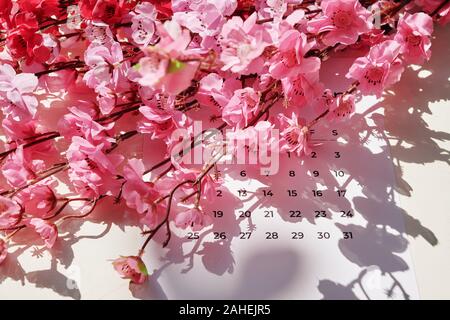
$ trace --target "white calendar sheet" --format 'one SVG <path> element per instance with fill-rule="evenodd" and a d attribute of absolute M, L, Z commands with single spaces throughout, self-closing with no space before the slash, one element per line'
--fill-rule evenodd
<path fill-rule="evenodd" d="M 179 299 L 419 299 L 418 292 L 404 227 L 403 213 L 394 196 L 394 174 L 389 152 L 383 132 L 383 117 L 379 108 L 370 108 L 380 101 L 369 97 L 358 103 L 357 113 L 352 120 L 328 127 L 317 126 L 311 138 L 319 144 L 311 156 L 304 158 L 282 156 L 279 173 L 271 177 L 261 176 L 258 167 L 234 165 L 222 168 L 226 183 L 212 203 L 204 209 L 218 222 L 197 233 L 190 230 L 175 230 L 168 248 L 160 248 L 165 235 L 162 231 L 151 245 L 145 257 L 152 276 L 148 287 L 134 287 L 135 296 L 140 298 Z M 240 173 L 245 169 L 245 177 Z"/>

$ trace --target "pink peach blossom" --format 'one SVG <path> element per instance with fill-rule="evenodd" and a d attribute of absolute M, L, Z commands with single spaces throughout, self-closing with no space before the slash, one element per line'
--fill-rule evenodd
<path fill-rule="evenodd" d="M 189 227 L 196 231 L 202 229 L 212 222 L 212 219 L 207 215 L 198 207 L 194 207 L 181 212 L 176 215 L 174 220 L 177 227 L 185 229 Z"/>
<path fill-rule="evenodd" d="M 314 43 L 308 43 L 306 35 L 295 30 L 290 30 L 282 35 L 280 39 L 279 50 L 270 61 L 269 73 L 276 79 L 291 78 L 298 75 L 300 73 L 311 73 L 318 72 L 321 64 L 320 59 L 316 57 L 304 58 L 304 55 L 313 47 Z"/>
<path fill-rule="evenodd" d="M 128 78 L 134 82 L 138 82 L 141 86 L 148 87 L 152 90 L 156 91 L 160 90 L 169 95 L 175 95 L 180 93 L 189 87 L 198 69 L 199 63 L 195 61 L 184 62 L 179 58 L 188 53 L 188 45 L 192 41 L 188 30 L 184 29 L 175 21 L 167 21 L 162 25 L 157 26 L 160 34 L 160 40 L 157 45 L 147 47 L 144 52 L 146 56 L 140 59 L 138 63 L 128 72 Z"/>
<path fill-rule="evenodd" d="M 137 14 L 133 16 L 132 21 L 132 25 L 131 27 L 133 32 L 132 37 L 136 44 L 143 46 L 148 46 L 155 35 L 156 27 L 155 20 L 156 22 L 157 12 L 155 8 L 152 4 L 147 2 L 139 3 L 134 10 Z"/>
<path fill-rule="evenodd" d="M 24 209 L 27 215 L 31 215 L 35 217 L 44 218 L 48 217 L 51 213 L 51 211 L 55 208 L 57 201 L 55 193 L 54 193 L 51 185 L 49 186 L 40 184 L 31 186 L 22 191 L 16 196 L 14 198 Z"/>
<path fill-rule="evenodd" d="M 22 216 L 22 209 L 20 205 L 16 202 L 7 197 L 0 196 L 0 228 L 4 229 L 9 228 L 17 224 L 20 220 Z"/>
<path fill-rule="evenodd" d="M 122 190 L 122 195 L 126 202 L 127 206 L 134 209 L 141 214 L 149 210 L 152 204 L 152 202 L 156 200 L 159 194 L 154 188 L 153 183 L 144 182 L 142 178 L 145 171 L 145 167 L 141 159 L 129 159 L 127 165 L 124 166 L 123 173 L 125 180 Z"/>
<path fill-rule="evenodd" d="M 256 24 L 257 18 L 256 12 L 244 21 L 240 17 L 234 16 L 229 20 L 225 24 L 220 35 L 220 43 L 222 50 L 220 58 L 224 65 L 222 68 L 223 71 L 229 70 L 235 73 L 247 74 L 259 71 L 262 66 L 264 61 L 261 56 L 265 49 L 270 43 L 270 36 L 264 26 Z"/>
<path fill-rule="evenodd" d="M 283 114 L 278 115 L 278 119 L 280 123 L 280 137 L 281 135 L 280 144 L 280 151 L 284 151 L 294 153 L 300 156 L 304 154 L 308 156 L 311 152 L 309 132 L 309 128 L 306 126 L 306 122 L 302 119 L 299 119 L 296 113 L 293 112 L 291 118 L 289 118 Z"/>
<path fill-rule="evenodd" d="M 228 103 L 223 109 L 222 113 L 222 117 L 225 122 L 231 126 L 235 126 L 238 128 L 242 128 L 246 127 L 255 116 L 259 110 L 260 106 L 260 95 L 251 88 L 243 88 L 245 89 L 236 90 L 233 96 Z"/>
<path fill-rule="evenodd" d="M 49 249 L 53 247 L 57 239 L 58 235 L 58 231 L 56 226 L 52 223 L 42 219 L 38 218 L 32 218 L 30 219 L 26 219 L 24 220 L 25 224 L 34 229 L 40 236 L 44 242 L 47 247 Z"/>
<path fill-rule="evenodd" d="M 329 113 L 328 118 L 329 120 L 342 119 L 349 117 L 355 110 L 355 99 L 354 95 L 341 95 L 334 99 L 329 108 Z"/>
<path fill-rule="evenodd" d="M 423 62 L 423 60 L 429 60 L 431 56 L 431 43 L 430 38 L 433 31 L 433 21 L 431 17 L 423 12 L 419 12 L 411 15 L 406 13 L 398 22 L 398 31 L 394 38 L 398 42 L 402 45 L 401 50 L 400 51 L 407 62 L 419 64 Z"/>
<path fill-rule="evenodd" d="M 371 48 L 369 54 L 364 57 L 356 59 L 346 76 L 347 78 L 351 78 L 359 81 L 359 88 L 363 94 L 374 94 L 380 97 L 385 87 L 390 85 L 400 80 L 401 75 L 403 71 L 402 61 L 398 57 L 402 46 L 398 42 L 391 40 L 387 40 Z"/>
<path fill-rule="evenodd" d="M 147 133 L 151 135 L 151 139 L 162 139 L 166 138 L 171 135 L 174 130 L 185 127 L 188 123 L 188 119 L 184 113 L 178 111 L 168 112 L 160 111 L 154 108 L 143 106 L 139 110 L 145 118 L 139 123 L 139 131 L 143 133 Z"/>
<path fill-rule="evenodd" d="M 145 282 L 148 278 L 148 272 L 146 267 L 144 263 L 140 257 L 136 256 L 122 256 L 114 260 L 112 264 L 114 268 L 119 274 L 123 279 L 130 279 L 131 282 L 137 284 L 141 284 Z"/>
<path fill-rule="evenodd" d="M 30 120 L 30 118 L 34 118 L 36 114 L 38 103 L 37 98 L 30 94 L 37 88 L 38 80 L 34 74 L 24 73 L 16 74 L 16 72 L 12 66 L 8 64 L 0 65 L 0 100 L 5 100 L 5 106 L 3 107 L 6 113 L 10 113 L 19 118 L 25 120 Z"/>
<path fill-rule="evenodd" d="M 28 180 L 34 179 L 35 175 L 33 165 L 25 156 L 24 148 L 21 146 L 16 149 L 16 151 L 8 156 L 1 168 L 1 170 L 8 183 L 13 187 L 20 187 L 26 184 Z"/>
<path fill-rule="evenodd" d="M 7 244 L 4 240 L 0 238 L 0 266 L 6 258 L 7 256 Z"/>
<path fill-rule="evenodd" d="M 323 14 L 317 18 L 315 18 L 308 22 L 308 32 L 324 34 L 322 40 L 327 46 L 332 46 L 338 43 L 349 45 L 355 43 L 360 35 L 369 31 L 372 27 L 371 18 L 371 13 L 361 5 L 358 0 L 323 0 L 320 4 Z"/>

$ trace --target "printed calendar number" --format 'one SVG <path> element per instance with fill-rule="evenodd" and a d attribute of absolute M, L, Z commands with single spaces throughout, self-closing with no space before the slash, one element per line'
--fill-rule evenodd
<path fill-rule="evenodd" d="M 331 234 L 328 232 L 317 232 L 317 238 L 320 240 L 326 239 L 327 240 L 331 238 Z"/>
<path fill-rule="evenodd" d="M 217 240 L 223 240 L 227 239 L 226 233 L 224 232 L 214 232 L 214 239 Z"/>
<path fill-rule="evenodd" d="M 249 240 L 251 238 L 252 232 L 240 232 L 239 238 L 243 240 Z"/>
<path fill-rule="evenodd" d="M 268 232 L 264 233 L 266 234 L 266 239 L 271 240 L 275 240 L 279 238 L 279 236 L 278 232 Z"/>
<path fill-rule="evenodd" d="M 223 211 L 219 210 L 216 211 L 215 209 L 213 212 L 213 216 L 216 218 L 222 218 L 224 214 Z"/>
<path fill-rule="evenodd" d="M 239 213 L 239 218 L 250 218 L 251 216 L 251 211 L 245 210 L 247 211 L 240 210 Z"/>
<path fill-rule="evenodd" d="M 188 239 L 191 240 L 198 240 L 200 237 L 199 232 L 189 232 L 187 236 Z"/>
<path fill-rule="evenodd" d="M 293 218 L 301 218 L 302 216 L 302 214 L 300 210 L 290 210 L 289 213 L 290 217 Z"/>
<path fill-rule="evenodd" d="M 304 233 L 302 232 L 291 232 L 291 239 L 295 240 L 299 240 L 304 239 Z"/>
<path fill-rule="evenodd" d="M 315 217 L 318 218 L 326 218 L 327 216 L 326 211 L 324 210 L 316 210 L 315 213 Z"/>

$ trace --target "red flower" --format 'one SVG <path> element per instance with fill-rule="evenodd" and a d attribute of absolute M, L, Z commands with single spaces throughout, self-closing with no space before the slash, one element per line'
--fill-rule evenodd
<path fill-rule="evenodd" d="M 79 4 L 80 8 L 81 14 L 84 18 L 91 20 L 100 20 L 106 23 L 115 23 L 120 21 L 123 15 L 127 12 L 131 5 L 124 3 L 124 0 L 81 0 Z"/>
<path fill-rule="evenodd" d="M 157 10 L 159 14 L 158 17 L 160 19 L 167 19 L 171 17 L 173 15 L 172 6 L 171 0 L 149 0 L 155 7 Z"/>
<path fill-rule="evenodd" d="M 14 18 L 14 23 L 15 27 L 9 33 L 7 39 L 6 44 L 13 58 L 18 59 L 25 58 L 28 64 L 33 60 L 37 62 L 42 63 L 46 61 L 50 58 L 50 51 L 43 43 L 43 37 L 35 31 L 39 30 L 35 15 L 32 13 L 19 13 Z"/>
<path fill-rule="evenodd" d="M 11 12 L 12 6 L 12 1 L 10 0 L 0 0 L 0 19 L 2 18 L 6 20 L 9 20 L 9 16 Z"/>
<path fill-rule="evenodd" d="M 27 12 L 34 13 L 38 21 L 42 21 L 46 18 L 54 15 L 58 17 L 63 13 L 64 15 L 66 11 L 58 6 L 59 0 L 18 0 L 19 6 L 22 11 Z"/>

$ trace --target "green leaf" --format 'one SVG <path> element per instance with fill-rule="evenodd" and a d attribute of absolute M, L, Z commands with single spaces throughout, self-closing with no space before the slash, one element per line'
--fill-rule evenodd
<path fill-rule="evenodd" d="M 170 62 L 168 68 L 168 73 L 174 73 L 179 71 L 183 69 L 186 65 L 186 64 L 180 61 L 175 59 L 176 60 L 170 60 Z"/>
<path fill-rule="evenodd" d="M 139 269 L 144 275 L 148 275 L 148 271 L 145 265 L 142 261 L 138 261 L 138 265 Z"/>

